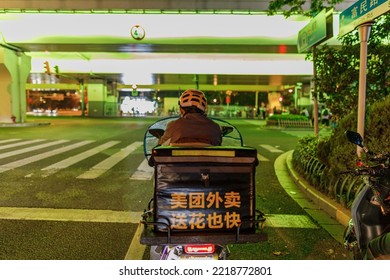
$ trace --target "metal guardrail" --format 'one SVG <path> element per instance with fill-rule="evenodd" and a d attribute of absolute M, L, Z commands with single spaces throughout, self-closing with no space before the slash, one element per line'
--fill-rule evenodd
<path fill-rule="evenodd" d="M 304 155 L 295 150 L 293 154 L 293 160 L 292 158 L 293 165 L 297 172 L 301 174 L 314 188 L 320 191 L 345 207 L 349 209 L 353 201 L 364 185 L 363 181 L 358 177 L 347 174 L 341 174 L 335 179 L 329 179 L 328 173 L 331 172 L 330 168 L 321 163 L 318 159 L 312 156 Z"/>
<path fill-rule="evenodd" d="M 286 127 L 301 128 L 309 128 L 313 127 L 311 120 L 267 120 L 267 125 L 270 126 Z"/>

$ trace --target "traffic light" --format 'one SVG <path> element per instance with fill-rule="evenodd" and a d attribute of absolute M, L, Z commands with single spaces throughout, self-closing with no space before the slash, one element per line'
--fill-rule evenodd
<path fill-rule="evenodd" d="M 59 70 L 59 66 L 57 65 L 54 66 L 55 74 L 55 75 L 58 80 L 60 72 Z"/>
<path fill-rule="evenodd" d="M 137 86 L 138 85 L 134 84 L 132 86 L 132 95 L 133 97 L 137 97 L 138 95 Z"/>
<path fill-rule="evenodd" d="M 47 61 L 45 61 L 44 64 L 45 73 L 50 75 L 51 74 L 49 62 Z"/>

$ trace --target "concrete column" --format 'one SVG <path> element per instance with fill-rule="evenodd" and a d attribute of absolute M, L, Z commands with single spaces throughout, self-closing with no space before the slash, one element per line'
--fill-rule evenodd
<path fill-rule="evenodd" d="M 103 117 L 104 115 L 104 105 L 106 97 L 106 88 L 105 84 L 103 80 L 90 80 L 87 87 L 88 89 L 88 116 L 93 117 Z"/>
<path fill-rule="evenodd" d="M 23 53 L 17 52 L 6 48 L 0 47 L 0 122 L 25 122 L 26 116 L 26 82 L 31 69 L 31 58 Z"/>

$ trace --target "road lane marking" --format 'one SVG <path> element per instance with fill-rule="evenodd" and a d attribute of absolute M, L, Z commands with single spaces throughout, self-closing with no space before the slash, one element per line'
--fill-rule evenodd
<path fill-rule="evenodd" d="M 20 146 L 31 144 L 44 141 L 44 139 L 35 139 L 33 140 L 24 141 L 10 144 L 2 146 L 0 146 L 0 150 L 11 148 L 14 148 Z"/>
<path fill-rule="evenodd" d="M 154 172 L 154 168 L 149 166 L 148 163 L 148 161 L 146 159 L 142 161 L 142 162 L 137 169 L 132 175 L 130 178 L 132 180 L 151 180 Z"/>
<path fill-rule="evenodd" d="M 261 144 L 260 146 L 265 149 L 272 153 L 282 153 L 283 151 L 274 147 L 270 145 Z"/>
<path fill-rule="evenodd" d="M 97 210 L 75 209 L 65 209 L 43 208 L 6 207 L 0 207 L 0 219 L 9 220 L 29 220 L 52 221 L 92 222 L 113 223 L 139 223 L 143 212 L 118 211 L 106 210 Z"/>
<path fill-rule="evenodd" d="M 268 214 L 270 215 L 265 215 L 266 219 L 265 226 L 271 227 L 286 228 L 308 228 L 317 229 L 318 227 L 308 216 L 304 215 L 279 214 L 275 215 L 276 214 Z"/>
<path fill-rule="evenodd" d="M 119 141 L 110 141 L 108 142 L 81 153 L 68 158 L 56 163 L 41 169 L 43 172 L 42 177 L 46 177 L 57 172 L 62 169 L 66 168 L 83 160 L 111 147 L 121 142 Z"/>
<path fill-rule="evenodd" d="M 22 139 L 3 139 L 5 140 L 0 140 L 0 144 L 4 144 L 17 141 L 20 141 Z"/>
<path fill-rule="evenodd" d="M 2 165 L 0 165 L 0 173 L 16 168 L 35 162 L 55 155 L 80 147 L 89 143 L 94 142 L 92 141 L 81 141 L 83 142 L 75 143 L 76 144 L 66 146 L 53 150 L 40 154 L 12 162 Z M 64 140 L 62 141 L 56 141 L 57 143 L 61 142 L 62 143 L 66 142 L 69 140 Z M 25 177 L 31 177 L 31 173 L 30 175 L 26 175 Z"/>
<path fill-rule="evenodd" d="M 139 224 L 131 242 L 125 257 L 125 260 L 142 260 L 146 247 L 147 246 L 140 243 L 142 233 L 144 228 L 144 224 L 139 223 Z"/>
<path fill-rule="evenodd" d="M 144 143 L 140 142 L 135 142 L 130 145 L 113 155 L 92 167 L 89 170 L 82 174 L 77 177 L 77 178 L 82 179 L 94 179 L 100 176 L 121 161 L 126 158 L 129 154 L 133 152 Z"/>
<path fill-rule="evenodd" d="M 267 158 L 263 156 L 258 153 L 257 156 L 260 162 L 261 161 L 269 161 L 269 159 L 267 159 Z"/>
<path fill-rule="evenodd" d="M 60 144 L 67 142 L 69 142 L 69 140 L 57 140 L 59 141 L 54 141 L 31 147 L 26 147 L 28 148 L 21 149 L 0 154 L 0 159 L 8 157 L 25 153 L 52 146 Z"/>
<path fill-rule="evenodd" d="M 66 209 L 44 208 L 11 207 L 0 207 L 0 219 L 7 220 L 29 220 L 52 221 L 90 222 L 115 223 L 130 223 L 137 224 L 140 222 L 143 212 L 141 211 L 125 211 L 103 210 L 77 209 Z M 319 227 L 306 215 L 276 214 L 265 214 L 266 219 L 265 226 L 267 227 L 290 228 L 306 228 L 315 229 Z"/>
<path fill-rule="evenodd" d="M 144 225 L 140 223 L 143 212 L 103 210 L 71 209 L 37 208 L 2 207 L 0 207 L 0 219 L 7 220 L 30 220 L 49 221 L 72 222 L 89 222 L 112 223 L 126 223 L 139 224 L 130 244 L 127 252 L 125 256 L 125 260 L 142 260 L 146 247 L 147 246 L 140 243 L 141 236 L 144 229 Z M 292 228 L 303 228 L 316 229 L 319 227 L 310 220 L 308 216 L 304 215 L 267 214 L 265 225 L 267 227 Z"/>

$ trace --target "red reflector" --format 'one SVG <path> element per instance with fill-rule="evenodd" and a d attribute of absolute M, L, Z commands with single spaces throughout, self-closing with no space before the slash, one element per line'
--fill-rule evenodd
<path fill-rule="evenodd" d="M 357 160 L 356 163 L 357 168 L 358 167 L 362 167 L 363 166 L 363 162 L 361 160 Z"/>
<path fill-rule="evenodd" d="M 199 254 L 210 253 L 208 254 L 214 253 L 215 249 L 215 245 L 213 244 L 203 244 L 199 245 L 184 245 L 185 253 L 190 254 Z"/>

